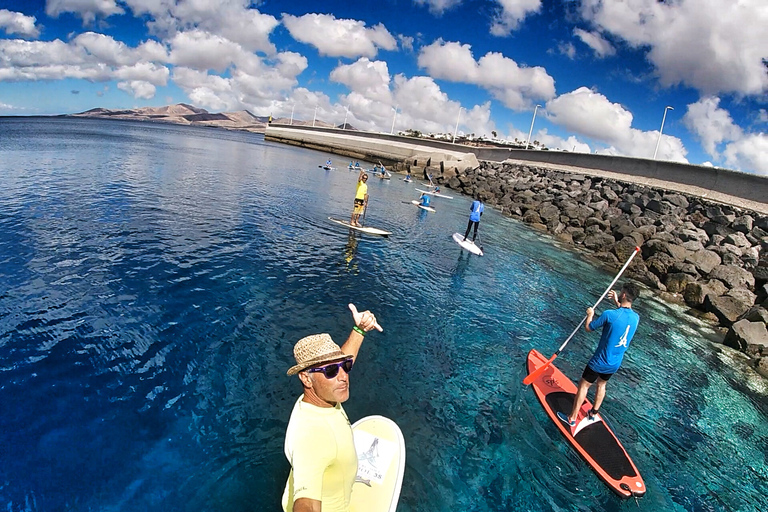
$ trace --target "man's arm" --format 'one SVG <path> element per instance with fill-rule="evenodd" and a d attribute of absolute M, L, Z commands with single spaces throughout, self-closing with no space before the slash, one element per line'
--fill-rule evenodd
<path fill-rule="evenodd" d="M 294 502 L 293 507 L 293 512 L 322 512 L 322 501 L 306 498 L 300 498 Z"/>
<path fill-rule="evenodd" d="M 592 328 L 591 330 L 590 325 L 594 317 L 594 310 L 592 307 L 588 307 L 586 311 L 586 315 L 585 328 L 586 332 L 592 332 Z"/>

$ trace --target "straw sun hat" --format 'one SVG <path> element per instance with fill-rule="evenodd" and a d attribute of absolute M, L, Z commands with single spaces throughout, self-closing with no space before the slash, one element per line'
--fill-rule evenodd
<path fill-rule="evenodd" d="M 337 361 L 345 359 L 350 359 L 353 357 L 342 352 L 340 348 L 327 333 L 322 333 L 308 336 L 299 340 L 294 347 L 294 354 L 297 364 L 288 370 L 287 375 L 294 375 L 310 367 L 321 363 Z"/>

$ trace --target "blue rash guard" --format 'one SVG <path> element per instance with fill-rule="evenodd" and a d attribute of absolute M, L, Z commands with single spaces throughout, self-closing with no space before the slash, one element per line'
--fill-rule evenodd
<path fill-rule="evenodd" d="M 611 374 L 616 372 L 621 365 L 624 354 L 628 348 L 637 328 L 639 320 L 638 314 L 631 309 L 623 307 L 613 310 L 606 311 L 588 325 L 591 331 L 603 327 L 598 347 L 587 365 L 597 373 Z"/>
<path fill-rule="evenodd" d="M 470 220 L 475 222 L 479 222 L 482 214 L 484 210 L 484 206 L 482 202 L 478 200 L 474 200 L 471 206 Z"/>
<path fill-rule="evenodd" d="M 426 207 L 430 206 L 430 197 L 427 195 L 423 195 L 421 198 L 421 206 L 425 206 Z"/>

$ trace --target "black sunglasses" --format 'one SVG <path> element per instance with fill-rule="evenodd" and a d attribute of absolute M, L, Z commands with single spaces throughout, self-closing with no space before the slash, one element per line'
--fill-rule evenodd
<path fill-rule="evenodd" d="M 331 379 L 336 377 L 339 372 L 339 368 L 343 368 L 348 375 L 351 371 L 353 366 L 353 359 L 346 359 L 346 360 L 315 368 L 311 368 L 307 370 L 309 373 L 313 373 L 322 372 L 327 379 Z"/>

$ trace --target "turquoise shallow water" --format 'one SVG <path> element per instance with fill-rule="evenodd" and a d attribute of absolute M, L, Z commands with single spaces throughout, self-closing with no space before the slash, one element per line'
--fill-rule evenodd
<path fill-rule="evenodd" d="M 311 332 L 328 332 L 341 343 L 351 327 L 347 302 L 373 310 L 386 331 L 368 336 L 351 379 L 351 398 L 345 406 L 352 420 L 374 413 L 391 417 L 401 426 L 409 452 L 399 510 L 635 510 L 636 504 L 615 497 L 567 445 L 522 381 L 525 355 L 532 348 L 553 353 L 613 277 L 489 208 L 480 226 L 483 259 L 461 251 L 449 235 L 466 227 L 469 199 L 434 199 L 435 215 L 403 203 L 419 196 L 411 183 L 371 179 L 367 223 L 395 232 L 391 238 L 353 237 L 326 217 L 348 215 L 356 174 L 319 170 L 329 154 L 267 143 L 259 135 L 182 127 L 88 120 L 0 118 L 0 438 L 0 505 L 7 510 L 236 511 L 277 509 L 289 467 L 282 453 L 285 427 L 300 384 L 287 376 L 293 342 Z M 611 382 L 603 411 L 645 478 L 649 493 L 639 503 L 644 510 L 747 511 L 768 510 L 768 402 L 765 382 L 707 341 L 708 331 L 677 310 L 647 296 L 636 305 L 642 322 L 621 371 Z M 597 343 L 597 336 L 579 333 L 556 362 L 574 380 Z M 331 156 L 340 168 L 348 162 Z"/>

